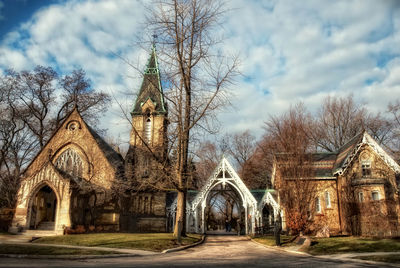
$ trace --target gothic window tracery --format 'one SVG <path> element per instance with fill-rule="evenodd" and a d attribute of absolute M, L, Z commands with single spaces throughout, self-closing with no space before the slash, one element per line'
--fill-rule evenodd
<path fill-rule="evenodd" d="M 71 176 L 76 177 L 82 177 L 83 169 L 83 163 L 80 156 L 79 155 L 76 151 L 70 148 L 66 150 L 56 159 L 55 166 L 59 169 Z"/>

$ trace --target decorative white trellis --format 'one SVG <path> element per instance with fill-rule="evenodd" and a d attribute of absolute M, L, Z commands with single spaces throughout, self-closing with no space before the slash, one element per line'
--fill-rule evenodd
<path fill-rule="evenodd" d="M 262 214 L 264 206 L 267 204 L 271 206 L 273 210 L 274 217 L 275 221 L 278 217 L 279 214 L 282 218 L 283 216 L 283 214 L 281 210 L 279 205 L 272 195 L 271 192 L 267 191 L 266 191 L 260 202 L 258 206 L 259 218 L 258 217 L 259 226 L 261 226 L 265 223 L 262 222 Z"/>
<path fill-rule="evenodd" d="M 205 222 L 205 211 L 207 204 L 207 199 L 210 192 L 217 186 L 221 184 L 223 187 L 228 184 L 230 186 L 237 192 L 240 197 L 241 204 L 245 210 L 245 214 L 247 218 L 245 221 L 245 227 L 246 233 L 254 233 L 255 222 L 255 218 L 258 217 L 257 202 L 254 197 L 235 171 L 226 158 L 223 157 L 211 176 L 209 178 L 206 184 L 197 195 L 191 204 L 189 213 L 187 215 L 188 219 L 192 218 L 195 222 L 195 231 L 198 232 L 204 233 L 206 229 Z M 249 219 L 251 224 L 249 225 Z"/>

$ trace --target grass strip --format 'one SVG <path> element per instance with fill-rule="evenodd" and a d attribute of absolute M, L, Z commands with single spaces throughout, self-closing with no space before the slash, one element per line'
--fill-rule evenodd
<path fill-rule="evenodd" d="M 10 244 L 0 244 L 0 254 L 6 254 L 39 255 L 96 255 L 117 254 L 121 253 L 115 252 L 102 251 L 94 250 L 79 249 L 69 248 L 57 247 L 47 246 L 33 245 L 35 244 L 30 245 Z"/>
<path fill-rule="evenodd" d="M 265 236 L 255 237 L 252 239 L 262 244 L 269 246 L 274 246 L 276 245 L 275 240 L 275 236 L 271 235 L 269 235 Z M 294 246 L 295 244 L 296 243 L 290 242 L 292 240 L 293 236 L 282 235 L 280 236 L 281 242 L 281 246 L 284 247 Z"/>
<path fill-rule="evenodd" d="M 308 253 L 315 255 L 339 254 L 344 253 L 352 253 L 375 252 L 383 252 L 400 251 L 400 239 L 375 239 L 371 238 L 349 237 L 331 237 L 329 238 L 314 238 L 311 245 L 307 250 Z"/>
<path fill-rule="evenodd" d="M 59 236 L 44 237 L 34 241 L 34 243 L 54 244 L 65 245 L 90 246 L 116 248 L 136 249 L 160 252 L 166 249 L 172 248 L 180 246 L 171 233 L 142 233 L 138 234 L 132 233 L 98 233 L 96 234 L 79 234 Z M 200 240 L 202 236 L 195 234 L 191 234 L 182 238 L 182 245 L 190 245 Z"/>

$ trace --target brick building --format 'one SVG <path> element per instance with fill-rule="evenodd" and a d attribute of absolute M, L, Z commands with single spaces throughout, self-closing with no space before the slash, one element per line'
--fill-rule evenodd
<path fill-rule="evenodd" d="M 332 234 L 346 234 L 370 236 L 396 236 L 400 235 L 399 204 L 399 191 L 398 187 L 400 171 L 400 167 L 367 132 L 363 131 L 334 153 L 320 153 L 312 154 L 312 176 L 304 178 L 304 184 L 310 185 L 308 211 L 307 219 L 310 223 L 308 231 L 315 233 L 323 229 L 327 230 Z M 274 181 L 275 189 L 279 192 L 282 185 L 282 180 L 288 181 L 292 179 L 284 176 L 278 160 Z M 290 218 L 287 209 L 281 204 L 284 220 Z"/>

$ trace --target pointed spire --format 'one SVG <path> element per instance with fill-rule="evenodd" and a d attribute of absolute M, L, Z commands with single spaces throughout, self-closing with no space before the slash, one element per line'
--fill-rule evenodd
<path fill-rule="evenodd" d="M 142 105 L 150 99 L 155 106 L 155 112 L 165 114 L 167 111 L 164 101 L 163 91 L 162 89 L 160 75 L 156 50 L 155 41 L 153 41 L 149 59 L 144 72 L 142 84 L 137 98 L 135 104 L 132 114 L 142 114 Z"/>
<path fill-rule="evenodd" d="M 152 47 L 149 60 L 148 61 L 144 74 L 159 74 L 159 72 L 157 56 L 155 43 L 153 40 L 152 45 Z"/>

